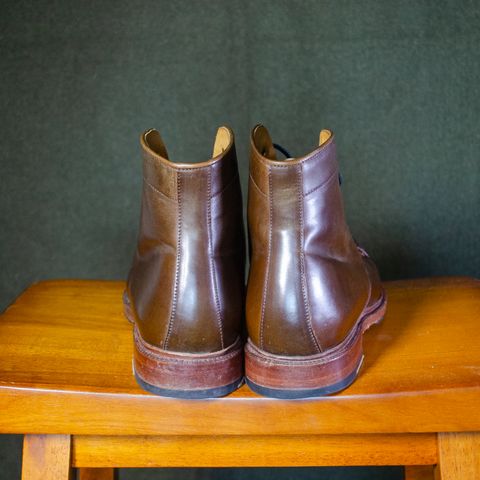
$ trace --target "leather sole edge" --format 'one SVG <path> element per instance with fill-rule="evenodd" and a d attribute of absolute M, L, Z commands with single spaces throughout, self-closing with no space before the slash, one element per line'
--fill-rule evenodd
<path fill-rule="evenodd" d="M 146 342 L 141 336 L 135 323 L 131 304 L 126 293 L 124 293 L 124 312 L 126 317 L 133 326 L 134 347 L 133 358 L 133 372 L 138 384 L 142 389 L 159 396 L 187 399 L 214 398 L 224 396 L 239 388 L 244 383 L 243 360 L 243 344 L 239 337 L 233 344 L 221 351 L 199 354 L 167 351 Z"/>
<path fill-rule="evenodd" d="M 245 347 L 245 357 L 246 383 L 256 392 L 267 397 L 287 399 L 319 397 L 336 393 L 346 388 L 354 382 L 362 365 L 363 357 L 363 335 L 371 326 L 380 322 L 385 315 L 387 301 L 385 293 L 376 308 L 365 314 L 360 318 L 342 343 L 330 350 L 316 355 L 301 357 L 290 357 L 271 354 L 258 348 L 249 340 Z"/>
<path fill-rule="evenodd" d="M 233 392 L 243 385 L 244 381 L 243 377 L 236 381 L 228 385 L 218 387 L 195 390 L 182 390 L 161 388 L 144 381 L 136 372 L 134 372 L 135 378 L 139 386 L 144 390 L 159 396 L 172 398 L 187 399 L 203 399 L 223 397 Z"/>

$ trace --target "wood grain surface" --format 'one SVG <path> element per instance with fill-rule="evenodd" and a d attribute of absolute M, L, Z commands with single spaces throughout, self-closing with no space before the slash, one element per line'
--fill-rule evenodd
<path fill-rule="evenodd" d="M 357 382 L 338 395 L 316 399 L 288 401 L 263 398 L 254 394 L 245 386 L 227 398 L 199 401 L 166 399 L 146 393 L 137 386 L 132 374 L 132 327 L 124 318 L 122 310 L 123 282 L 70 280 L 42 282 L 29 287 L 0 318 L 0 433 L 56 433 L 114 435 L 303 435 L 350 433 L 387 433 L 469 431 L 480 430 L 480 281 L 468 278 L 440 278 L 386 283 L 389 302 L 386 317 L 381 325 L 373 327 L 365 336 L 365 363 Z"/>
<path fill-rule="evenodd" d="M 437 446 L 435 434 L 418 434 L 396 435 L 374 434 L 370 435 L 270 436 L 171 436 L 161 437 L 137 436 L 133 437 L 115 436 L 73 436 L 72 465 L 78 467 L 93 466 L 114 467 L 206 467 L 303 466 L 385 465 L 424 465 L 437 463 Z"/>
<path fill-rule="evenodd" d="M 77 480 L 115 480 L 116 476 L 116 472 L 115 472 L 114 468 L 79 468 L 77 476 Z"/>
<path fill-rule="evenodd" d="M 435 479 L 438 480 L 480 480 L 480 433 L 459 432 L 461 433 L 439 433 L 438 438 L 438 462 Z"/>
<path fill-rule="evenodd" d="M 404 480 L 434 480 L 434 465 L 429 465 L 425 466 L 405 466 L 405 475 Z"/>
<path fill-rule="evenodd" d="M 72 476 L 71 461 L 71 437 L 68 435 L 25 435 L 23 449 L 22 474 L 22 480 L 70 480 Z"/>

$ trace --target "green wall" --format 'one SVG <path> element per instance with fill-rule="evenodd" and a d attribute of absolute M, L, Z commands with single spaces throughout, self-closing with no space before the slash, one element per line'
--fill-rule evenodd
<path fill-rule="evenodd" d="M 247 179 L 247 144 L 250 127 L 261 121 L 270 129 L 275 140 L 299 156 L 315 146 L 320 128 L 331 128 L 336 132 L 348 219 L 354 235 L 377 261 L 384 279 L 440 275 L 477 275 L 480 271 L 479 235 L 480 231 L 480 3 L 471 1 L 342 1 L 189 1 L 101 1 L 3 1 L 0 6 L 0 148 L 0 308 L 4 308 L 31 282 L 46 278 L 125 278 L 135 243 L 141 183 L 138 136 L 147 127 L 159 128 L 174 160 L 201 161 L 209 156 L 216 127 L 226 122 L 235 130 L 243 185 Z M 336 469 L 228 472 L 230 478 L 362 479 L 399 479 L 401 469 Z M 0 437 L 0 480 L 9 479 L 18 471 L 19 437 Z M 195 471 L 181 474 L 186 478 L 214 478 L 227 472 Z M 145 478 L 180 478 L 173 470 L 144 472 Z M 133 473 L 122 472 L 123 480 Z"/>

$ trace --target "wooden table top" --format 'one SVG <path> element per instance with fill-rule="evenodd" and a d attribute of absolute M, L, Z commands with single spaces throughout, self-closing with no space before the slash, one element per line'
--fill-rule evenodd
<path fill-rule="evenodd" d="M 143 391 L 136 384 L 132 374 L 132 327 L 123 316 L 122 299 L 124 282 L 72 280 L 46 281 L 31 286 L 0 317 L 0 432 L 130 435 L 290 435 L 336 433 L 389 433 L 480 430 L 480 281 L 469 278 L 449 278 L 386 282 L 388 301 L 387 314 L 382 324 L 371 328 L 364 338 L 365 361 L 357 382 L 339 394 L 318 399 L 278 400 L 257 396 L 245 386 L 228 397 L 208 400 L 180 400 L 157 397 Z"/>

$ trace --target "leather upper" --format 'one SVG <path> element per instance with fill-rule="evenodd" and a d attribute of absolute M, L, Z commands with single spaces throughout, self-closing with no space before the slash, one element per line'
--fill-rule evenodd
<path fill-rule="evenodd" d="M 248 204 L 248 219 L 251 263 L 247 291 L 246 312 L 249 337 L 258 347 L 272 354 L 292 356 L 304 356 L 316 354 L 332 348 L 343 340 L 364 311 L 381 299 L 382 291 L 376 267 L 363 250 L 359 249 L 353 240 L 345 221 L 343 203 L 338 178 L 338 168 L 333 134 L 325 129 L 320 136 L 320 146 L 304 157 L 282 161 L 276 160 L 273 145 L 267 130 L 262 126 L 258 126 L 252 131 Z"/>
<path fill-rule="evenodd" d="M 228 127 L 219 127 L 212 159 L 202 163 L 180 164 L 169 161 L 165 147 L 157 131 L 149 130 L 141 136 L 144 178 L 140 227 L 137 248 L 127 282 L 127 292 L 134 308 L 135 322 L 143 339 L 151 344 L 170 351 L 192 353 L 205 353 L 219 351 L 233 344 L 240 334 L 244 300 L 245 248 L 241 193 L 233 134 Z"/>

